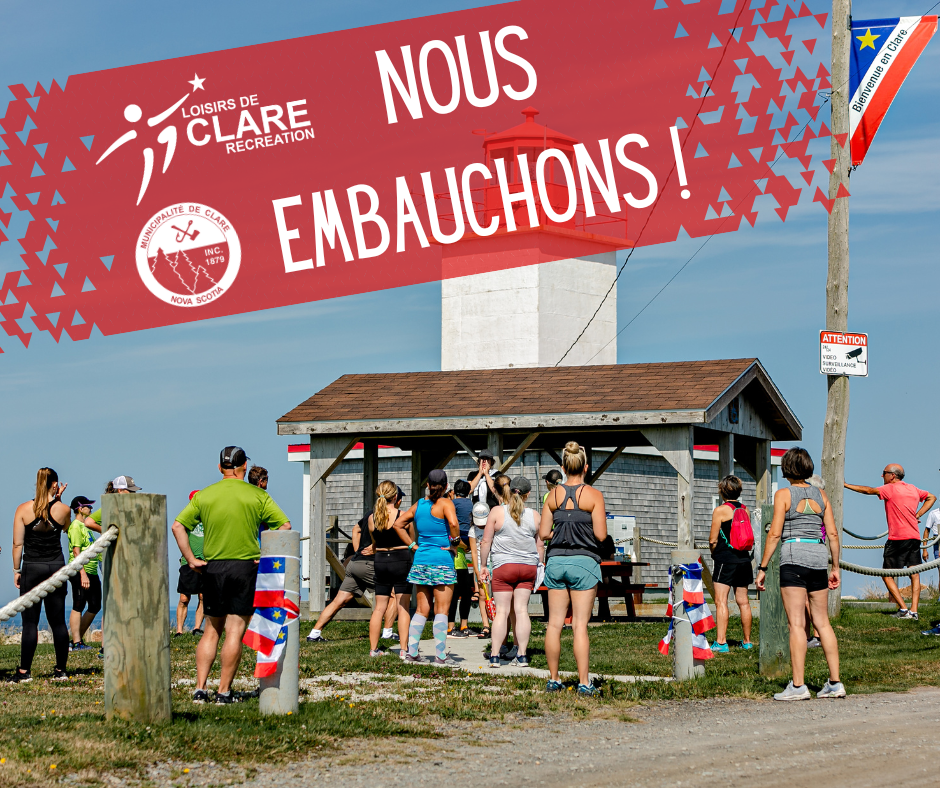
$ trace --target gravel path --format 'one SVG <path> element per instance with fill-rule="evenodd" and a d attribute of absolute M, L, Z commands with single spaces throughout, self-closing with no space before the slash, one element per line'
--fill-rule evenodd
<path fill-rule="evenodd" d="M 259 788 L 283 788 L 284 784 L 329 780 L 331 784 L 410 788 L 426 785 L 466 788 L 486 786 L 638 786 L 759 785 L 763 788 L 796 788 L 807 784 L 861 788 L 902 784 L 935 785 L 940 751 L 936 732 L 940 726 L 940 689 L 930 688 L 907 693 L 851 696 L 845 700 L 782 703 L 760 700 L 711 700 L 658 703 L 629 710 L 633 720 L 544 718 L 498 723 L 453 724 L 443 739 L 349 742 L 339 754 L 264 770 L 248 777 L 241 770 L 191 765 L 190 774 L 174 778 L 173 785 L 244 785 Z M 168 785 L 171 774 L 178 775 L 183 764 L 155 765 L 149 776 L 151 784 Z"/>

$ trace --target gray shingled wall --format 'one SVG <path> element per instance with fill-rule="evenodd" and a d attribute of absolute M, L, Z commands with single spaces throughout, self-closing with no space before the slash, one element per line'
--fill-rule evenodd
<path fill-rule="evenodd" d="M 595 485 L 604 493 L 608 513 L 635 516 L 643 534 L 664 541 L 676 541 L 677 511 L 676 473 L 662 457 L 624 453 L 605 473 Z M 328 515 L 338 515 L 340 527 L 348 533 L 362 514 L 362 460 L 351 459 L 343 462 L 328 479 L 327 490 Z M 709 460 L 696 460 L 693 511 L 695 542 L 706 543 L 711 520 L 713 496 L 717 495 L 718 462 Z M 546 453 L 530 451 L 510 471 L 510 475 L 524 475 L 538 487 L 538 499 L 546 488 L 538 478 L 557 466 Z M 641 557 L 652 565 L 643 572 L 643 582 L 665 586 L 670 548 L 644 543 Z M 409 457 L 380 458 L 379 465 L 379 480 L 389 479 L 402 487 L 406 494 L 405 505 L 410 505 L 411 474 Z M 451 483 L 476 467 L 469 458 L 461 456 L 454 459 L 446 468 Z M 742 467 L 736 466 L 736 473 L 744 483 L 743 502 L 751 509 L 755 504 L 755 483 Z M 606 452 L 594 451 L 594 463 L 598 467 L 607 456 Z"/>

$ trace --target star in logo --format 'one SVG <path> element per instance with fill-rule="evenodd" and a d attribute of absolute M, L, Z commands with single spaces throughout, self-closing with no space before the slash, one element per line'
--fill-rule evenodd
<path fill-rule="evenodd" d="M 170 125 L 162 129 L 157 137 L 157 141 L 167 146 L 165 151 L 162 172 L 166 172 L 173 158 L 177 142 L 177 131 L 175 126 Z M 154 159 L 154 153 L 152 147 L 146 147 L 143 152 L 144 158 L 144 171 L 140 190 L 136 205 L 140 205 L 149 184 L 153 169 Z M 121 146 L 137 137 L 137 131 L 132 129 L 121 136 L 113 143 L 98 160 L 95 165 L 100 163 Z M 161 123 L 173 114 L 190 95 L 185 95 L 172 106 L 158 115 L 148 118 L 147 125 L 153 127 Z M 137 123 L 142 117 L 143 113 L 141 108 L 135 104 L 130 104 L 125 107 L 124 114 L 125 119 L 132 124 Z M 206 78 L 198 78 L 197 74 L 195 79 L 189 82 L 194 85 L 193 92 L 197 89 L 204 89 L 202 84 Z"/>
<path fill-rule="evenodd" d="M 857 40 L 861 43 L 860 50 L 867 48 L 871 48 L 875 51 L 875 41 L 882 36 L 878 35 L 872 35 L 870 27 L 863 36 L 856 36 Z"/>

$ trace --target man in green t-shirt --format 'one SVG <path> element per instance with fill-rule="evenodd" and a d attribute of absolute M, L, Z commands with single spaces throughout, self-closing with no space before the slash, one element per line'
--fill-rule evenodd
<path fill-rule="evenodd" d="M 196 571 L 189 567 L 185 557 L 181 556 L 177 592 L 180 596 L 177 607 L 176 618 L 177 629 L 176 636 L 183 636 L 185 622 L 188 612 L 188 606 L 193 596 L 198 596 L 198 603 L 192 633 L 201 635 L 204 616 L 202 587 L 203 583 L 202 573 Z M 204 560 L 204 527 L 199 521 L 188 534 L 188 541 L 194 556 L 200 560 Z M 189 496 L 190 502 L 199 491 L 194 489 Z"/>
<path fill-rule="evenodd" d="M 258 535 L 261 524 L 273 529 L 290 529 L 290 521 L 267 492 L 245 482 L 248 457 L 241 447 L 229 446 L 221 451 L 219 464 L 222 480 L 196 493 L 173 524 L 172 530 L 182 554 L 191 569 L 202 572 L 204 609 L 208 624 L 197 648 L 197 684 L 193 699 L 197 703 L 209 701 L 205 685 L 218 652 L 218 644 L 223 631 L 226 637 L 221 656 L 221 674 L 216 703 L 232 703 L 234 698 L 231 688 L 242 655 L 242 639 L 254 609 L 254 594 L 260 550 Z M 204 527 L 203 559 L 196 557 L 190 546 L 188 533 L 199 523 Z"/>
<path fill-rule="evenodd" d="M 70 616 L 71 650 L 77 651 L 90 649 L 83 641 L 83 637 L 101 608 L 102 595 L 98 569 L 99 557 L 90 560 L 77 575 L 70 578 L 73 606 Z M 73 559 L 90 546 L 94 540 L 89 529 L 85 524 L 85 519 L 90 516 L 94 501 L 82 496 L 76 496 L 70 504 L 74 517 L 67 531 L 70 555 L 69 560 Z"/>

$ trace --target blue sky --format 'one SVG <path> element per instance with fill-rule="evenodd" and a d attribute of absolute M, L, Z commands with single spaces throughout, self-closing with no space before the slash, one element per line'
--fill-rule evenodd
<path fill-rule="evenodd" d="M 440 365 L 440 284 L 430 284 L 292 307 L 74 343 L 35 334 L 29 350 L 0 334 L 0 513 L 0 567 L 8 567 L 13 508 L 31 496 L 37 467 L 51 464 L 69 484 L 69 493 L 98 497 L 107 479 L 129 473 L 148 491 L 167 493 L 171 518 L 184 504 L 189 491 L 215 481 L 218 450 L 235 442 L 271 471 L 271 492 L 293 520 L 301 522 L 300 467 L 286 462 L 287 439 L 276 437 L 275 418 L 343 373 L 430 370 Z M 940 272 L 935 230 L 940 216 L 940 166 L 936 152 L 940 134 L 940 40 L 931 43 L 892 107 L 865 164 L 852 176 L 850 330 L 870 333 L 871 376 L 852 382 L 847 464 L 848 481 L 874 485 L 885 462 L 902 462 L 913 484 L 938 493 L 936 394 L 940 373 L 935 364 Z M 769 210 L 754 229 L 713 238 L 667 289 L 619 338 L 619 363 L 758 356 L 804 424 L 804 445 L 818 458 L 826 398 L 825 378 L 818 373 L 818 331 L 825 326 L 826 214 L 817 203 L 792 209 L 785 224 Z M 0 32 L 0 85 L 27 84 L 54 77 L 480 6 L 480 2 L 283 2 L 270 7 L 246 2 L 80 3 L 6 0 Z M 637 250 L 618 284 L 619 323 L 624 327 L 701 244 L 699 239 Z M 883 530 L 883 508 L 877 500 L 847 493 L 846 526 L 872 535 Z M 931 2 L 854 0 L 855 18 L 925 14 Z M 8 570 L 0 576 L 0 603 L 15 594 Z M 871 563 L 874 551 L 851 551 L 849 560 Z M 869 584 L 848 576 L 850 592 Z M 0 113 L 9 97 L 0 87 Z"/>

